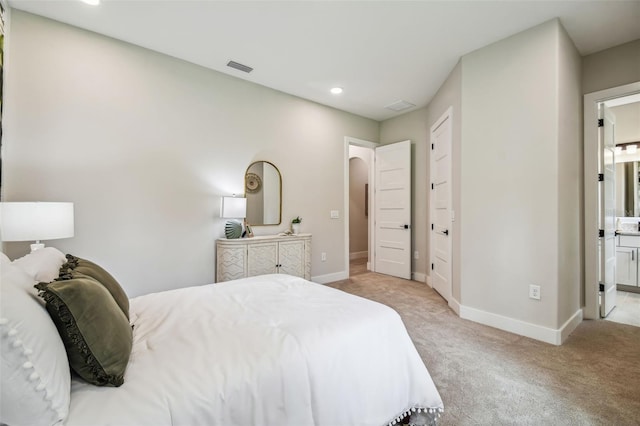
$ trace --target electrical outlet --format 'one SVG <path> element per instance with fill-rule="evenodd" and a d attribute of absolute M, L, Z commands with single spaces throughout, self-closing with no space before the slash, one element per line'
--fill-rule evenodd
<path fill-rule="evenodd" d="M 530 285 L 529 290 L 529 297 L 532 299 L 540 300 L 540 286 L 536 285 Z"/>
<path fill-rule="evenodd" d="M 321 255 L 321 261 L 323 261 L 323 262 L 327 260 L 327 256 L 325 252 L 322 252 Z"/>
<path fill-rule="evenodd" d="M 414 251 L 414 259 L 418 260 L 419 258 L 419 253 L 416 249 L 416 251 Z"/>

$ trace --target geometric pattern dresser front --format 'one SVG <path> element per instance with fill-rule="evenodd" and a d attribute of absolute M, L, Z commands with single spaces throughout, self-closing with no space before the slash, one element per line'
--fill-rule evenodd
<path fill-rule="evenodd" d="M 220 282 L 259 275 L 275 273 L 283 273 L 311 280 L 311 234 L 298 234 L 289 236 L 258 236 L 250 238 L 229 239 L 221 238 L 216 241 L 216 282 Z"/>

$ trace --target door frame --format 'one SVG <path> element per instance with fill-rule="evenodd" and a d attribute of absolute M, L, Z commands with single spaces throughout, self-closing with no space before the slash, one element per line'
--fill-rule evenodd
<path fill-rule="evenodd" d="M 343 191 L 344 197 L 343 203 L 344 207 L 344 214 L 343 218 L 344 224 L 344 263 L 346 278 L 349 278 L 350 274 L 349 237 L 349 218 L 350 211 L 349 206 L 350 202 L 349 197 L 349 147 L 352 145 L 371 149 L 373 158 L 376 147 L 381 144 L 365 140 L 346 136 L 344 138 L 344 168 L 343 172 L 344 178 L 344 187 Z M 371 195 L 375 193 L 375 169 L 372 162 L 368 171 L 369 184 L 368 188 L 369 192 L 368 227 L 369 236 L 367 268 L 373 272 L 375 267 L 373 262 L 375 239 L 375 231 L 374 227 L 375 221 L 375 198 Z"/>
<path fill-rule="evenodd" d="M 433 264 L 435 260 L 435 232 L 429 224 L 434 224 L 433 220 L 435 213 L 434 191 L 430 189 L 434 176 L 434 159 L 433 150 L 429 148 L 433 141 L 434 132 L 438 129 L 441 124 L 448 120 L 450 128 L 449 139 L 449 143 L 447 156 L 449 160 L 449 167 L 448 184 L 449 192 L 447 209 L 449 214 L 448 257 L 449 262 L 448 264 L 449 282 L 447 290 L 447 295 L 441 295 L 451 306 L 452 292 L 453 260 L 452 240 L 453 234 L 452 218 L 453 206 L 453 185 L 452 181 L 453 169 L 453 161 L 452 157 L 453 147 L 453 107 L 449 106 L 445 111 L 433 124 L 430 128 L 429 135 L 429 146 L 427 150 L 429 155 L 429 181 L 427 186 L 429 193 L 429 219 L 427 228 L 429 233 L 429 261 L 427 265 L 428 277 L 427 283 L 429 287 L 434 288 L 429 264 Z"/>
<path fill-rule="evenodd" d="M 598 210 L 599 206 L 598 195 L 598 129 L 597 125 L 598 111 L 598 104 L 605 101 L 630 95 L 640 92 L 640 82 L 636 82 L 591 93 L 584 95 L 584 116 L 583 120 L 584 130 L 584 258 L 584 297 L 583 318 L 588 319 L 600 319 L 599 303 L 598 254 Z"/>

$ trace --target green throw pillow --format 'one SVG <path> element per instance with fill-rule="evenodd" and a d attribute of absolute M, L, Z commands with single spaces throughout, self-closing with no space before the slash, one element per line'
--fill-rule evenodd
<path fill-rule="evenodd" d="M 87 277 L 80 277 L 75 279 L 36 284 L 39 294 L 46 302 L 46 308 L 56 326 L 64 344 L 71 368 L 81 377 L 90 383 L 100 386 L 121 386 L 132 348 L 132 330 L 126 317 L 107 289 L 93 278 Z"/>
<path fill-rule="evenodd" d="M 93 278 L 107 288 L 128 319 L 129 319 L 129 298 L 115 278 L 104 269 L 98 265 L 90 261 L 68 254 L 66 254 L 67 261 L 60 269 L 59 280 L 66 280 L 79 277 L 86 276 Z"/>

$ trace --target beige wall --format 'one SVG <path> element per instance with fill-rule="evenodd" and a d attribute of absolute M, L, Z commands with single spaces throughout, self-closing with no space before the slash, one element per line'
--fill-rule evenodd
<path fill-rule="evenodd" d="M 627 43 L 586 56 L 582 58 L 582 93 L 585 94 L 640 81 L 640 39 Z"/>
<path fill-rule="evenodd" d="M 114 273 L 130 296 L 184 286 L 211 283 L 214 279 L 214 239 L 223 235 L 224 221 L 219 218 L 220 196 L 243 192 L 243 176 L 248 165 L 255 160 L 271 160 L 281 171 L 283 182 L 283 226 L 254 228 L 255 234 L 267 234 L 284 230 L 293 216 L 303 217 L 302 231 L 313 233 L 312 276 L 322 278 L 344 273 L 344 215 L 338 220 L 330 219 L 330 210 L 344 211 L 344 137 L 348 135 L 366 140 L 378 140 L 378 122 L 323 106 L 100 35 L 15 10 L 12 15 L 6 66 L 3 149 L 3 196 L 6 201 L 38 200 L 75 202 L 76 237 L 49 243 L 65 251 L 92 259 Z M 25 243 L 6 243 L 5 251 L 13 258 L 28 251 Z M 327 262 L 320 262 L 320 252 L 327 252 Z"/>
<path fill-rule="evenodd" d="M 462 183 L 461 301 L 478 320 L 497 321 L 505 317 L 515 321 L 514 325 L 544 333 L 548 329 L 557 330 L 562 324 L 562 320 L 578 302 L 564 300 L 581 285 L 566 268 L 574 268 L 579 259 L 578 241 L 569 241 L 575 230 L 560 229 L 570 221 L 579 222 L 575 195 L 568 200 L 560 199 L 567 192 L 562 188 L 565 183 L 574 191 L 579 178 L 575 165 L 579 158 L 570 159 L 568 155 L 576 155 L 579 139 L 573 122 L 576 118 L 575 84 L 567 83 L 568 79 L 580 80 L 579 72 L 576 68 L 574 48 L 570 47 L 557 20 L 553 20 L 462 57 Z M 529 285 L 538 285 L 541 289 L 541 300 L 529 299 Z M 573 124 L 558 126 L 562 117 L 571 120 Z M 569 286 L 571 290 L 560 290 L 560 285 Z M 560 101 L 560 95 L 572 98 Z M 561 162 L 569 161 L 566 170 Z M 560 59 L 564 54 L 572 57 Z"/>
<path fill-rule="evenodd" d="M 559 270 L 558 285 L 558 316 L 556 328 L 560 327 L 574 315 L 583 305 L 584 274 L 583 276 L 584 242 L 583 235 L 584 225 L 583 221 L 584 201 L 582 180 L 584 175 L 583 168 L 582 118 L 581 65 L 581 58 L 575 46 L 563 27 L 559 25 L 557 34 L 558 38 L 557 93 L 558 116 L 557 120 L 558 132 L 557 140 L 558 154 L 558 204 L 559 208 L 558 217 L 559 224 L 557 237 Z"/>

